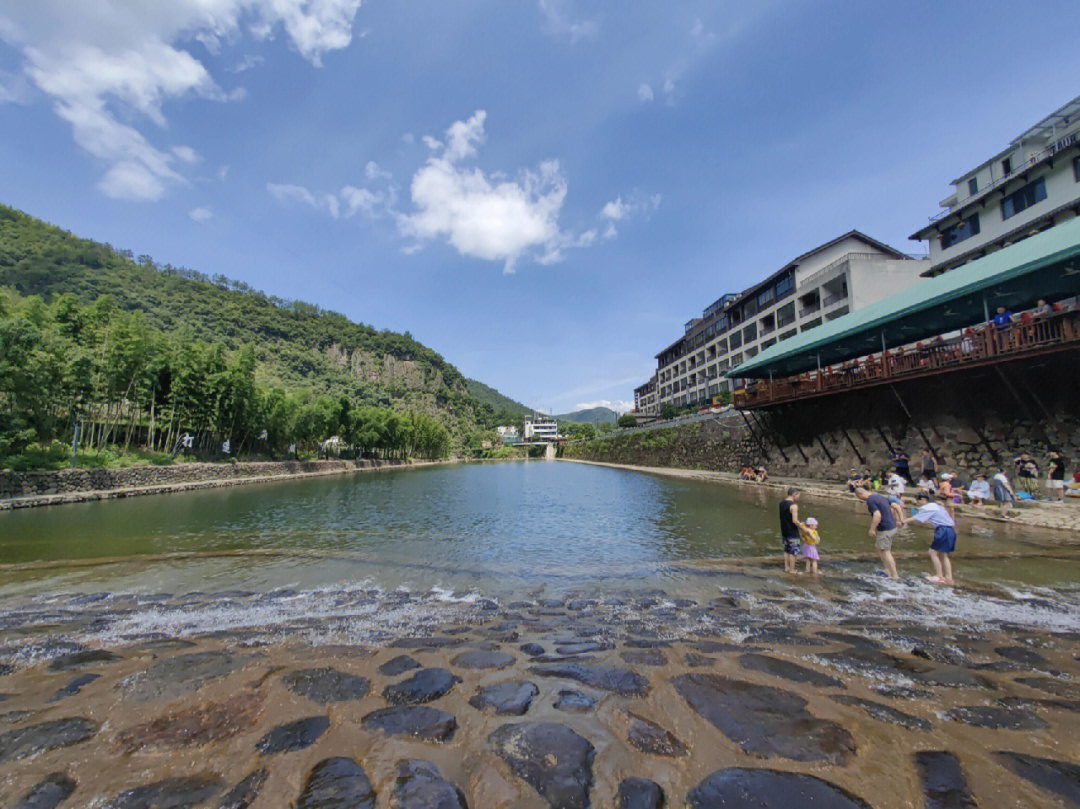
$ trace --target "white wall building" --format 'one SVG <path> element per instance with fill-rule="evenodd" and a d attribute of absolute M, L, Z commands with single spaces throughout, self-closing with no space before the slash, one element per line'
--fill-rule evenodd
<path fill-rule="evenodd" d="M 669 402 L 679 407 L 710 402 L 718 393 L 737 387 L 737 381 L 727 379 L 725 372 L 776 343 L 900 291 L 917 282 L 930 263 L 914 259 L 854 229 L 798 257 L 756 285 L 739 294 L 726 294 L 706 309 L 701 317 L 687 322 L 684 335 L 658 354 L 656 409 Z"/>
<path fill-rule="evenodd" d="M 553 418 L 541 415 L 534 415 L 533 417 L 525 419 L 524 426 L 524 437 L 526 441 L 534 440 L 537 441 L 549 441 L 558 439 L 558 429 L 557 420 Z"/>
<path fill-rule="evenodd" d="M 655 373 L 651 379 L 634 390 L 634 412 L 630 415 L 654 416 L 658 415 L 659 409 L 659 404 L 657 396 L 657 376 Z"/>
<path fill-rule="evenodd" d="M 1067 220 L 1080 214 L 1080 100 L 1079 96 L 1012 140 L 1006 149 L 952 181 L 953 192 L 939 203 L 945 210 L 932 217 L 929 224 L 912 235 L 911 239 L 928 241 L 930 249 L 929 275 L 937 275 Z"/>

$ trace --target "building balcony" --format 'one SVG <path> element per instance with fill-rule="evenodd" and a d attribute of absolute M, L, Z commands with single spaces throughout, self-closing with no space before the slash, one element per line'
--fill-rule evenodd
<path fill-rule="evenodd" d="M 810 304 L 800 309 L 799 313 L 800 317 L 806 317 L 811 315 L 820 311 L 821 307 L 820 301 L 815 303 Z"/>
<path fill-rule="evenodd" d="M 823 308 L 842 302 L 848 298 L 848 291 L 842 291 L 836 293 L 830 294 L 823 298 L 822 303 Z"/>

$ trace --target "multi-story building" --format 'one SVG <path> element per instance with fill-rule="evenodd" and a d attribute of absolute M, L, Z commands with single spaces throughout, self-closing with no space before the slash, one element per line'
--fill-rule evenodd
<path fill-rule="evenodd" d="M 530 418 L 526 418 L 524 424 L 524 437 L 526 441 L 555 441 L 558 437 L 558 426 L 557 419 L 537 414 Z"/>
<path fill-rule="evenodd" d="M 704 310 L 702 316 L 687 322 L 683 336 L 657 354 L 656 408 L 670 402 L 679 407 L 712 401 L 720 392 L 736 388 L 736 380 L 728 379 L 725 372 L 776 343 L 916 284 L 929 262 L 916 260 L 854 229 L 790 261 L 762 281 L 739 294 L 726 294 Z"/>
<path fill-rule="evenodd" d="M 506 426 L 497 426 L 496 430 L 499 439 L 503 444 L 510 445 L 519 443 L 521 439 L 520 435 L 516 426 L 512 425 Z"/>
<path fill-rule="evenodd" d="M 657 376 L 655 373 L 652 378 L 648 381 L 634 390 L 634 414 L 646 416 L 654 416 L 658 415 L 659 409 L 659 403 L 657 397 Z"/>
<path fill-rule="evenodd" d="M 930 223 L 912 235 L 910 239 L 929 241 L 930 251 L 929 276 L 945 272 L 1080 214 L 1080 100 L 1079 96 L 1012 140 L 1006 149 L 952 181 L 953 192 L 939 204 L 945 209 L 930 219 Z"/>

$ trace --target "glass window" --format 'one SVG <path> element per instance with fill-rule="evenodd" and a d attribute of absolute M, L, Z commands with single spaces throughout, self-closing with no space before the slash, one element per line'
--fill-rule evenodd
<path fill-rule="evenodd" d="M 775 290 L 775 296 L 777 300 L 781 299 L 795 290 L 794 289 L 794 281 L 793 276 L 789 275 L 780 280 L 776 285 Z"/>
<path fill-rule="evenodd" d="M 729 337 L 729 342 L 731 349 L 741 348 L 742 344 L 742 334 L 739 332 L 735 332 Z"/>
<path fill-rule="evenodd" d="M 743 335 L 744 341 L 749 342 L 755 340 L 757 336 L 757 323 L 749 323 L 743 330 Z"/>
<path fill-rule="evenodd" d="M 978 190 L 978 182 L 977 178 L 972 178 L 968 180 L 968 191 L 969 195 L 973 195 L 977 194 Z"/>
<path fill-rule="evenodd" d="M 978 234 L 980 230 L 978 213 L 977 213 L 941 231 L 940 242 L 942 249 L 946 249 L 959 242 Z"/>
<path fill-rule="evenodd" d="M 1073 167 L 1074 177 L 1074 181 L 1080 182 L 1080 156 L 1078 156 L 1074 158 L 1072 163 Z"/>
<path fill-rule="evenodd" d="M 775 293 L 774 288 L 769 288 L 759 293 L 757 297 L 757 303 L 759 308 L 763 308 L 773 301 Z"/>
<path fill-rule="evenodd" d="M 1011 158 L 1006 158 L 1001 161 L 1001 167 L 1003 175 L 1007 175 L 1011 173 L 1012 169 Z"/>
<path fill-rule="evenodd" d="M 793 301 L 777 310 L 776 317 L 777 327 L 783 327 L 795 321 L 795 302 Z"/>
<path fill-rule="evenodd" d="M 776 338 L 770 338 L 762 342 L 761 347 L 763 350 L 770 347 L 776 343 Z"/>
<path fill-rule="evenodd" d="M 784 332 L 780 334 L 778 339 L 781 341 L 785 340 L 791 337 L 796 335 L 797 331 L 796 329 L 791 329 L 791 330 Z"/>
<path fill-rule="evenodd" d="M 1045 178 L 1040 178 L 1024 186 L 1001 200 L 1002 219 L 1007 219 L 1017 214 L 1041 201 L 1046 199 Z"/>
<path fill-rule="evenodd" d="M 807 330 L 821 325 L 822 319 L 819 317 L 802 325 L 801 330 L 805 332 Z"/>
<path fill-rule="evenodd" d="M 758 353 L 758 349 L 751 347 L 746 350 L 745 355 L 746 358 L 749 359 L 753 357 Z"/>
<path fill-rule="evenodd" d="M 751 298 L 745 302 L 742 310 L 743 320 L 754 315 L 759 311 L 756 299 Z"/>

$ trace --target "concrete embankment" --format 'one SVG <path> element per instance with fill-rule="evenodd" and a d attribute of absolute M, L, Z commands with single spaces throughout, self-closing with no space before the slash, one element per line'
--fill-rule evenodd
<path fill-rule="evenodd" d="M 182 463 L 165 466 L 138 466 L 116 469 L 71 469 L 42 472 L 0 471 L 0 510 L 109 499 L 256 483 L 395 469 L 453 462 L 449 461 L 366 460 L 323 460 L 318 461 L 245 462 L 231 463 Z"/>
<path fill-rule="evenodd" d="M 806 497 L 824 500 L 845 501 L 856 504 L 855 498 L 839 483 L 792 477 L 775 477 L 763 483 L 741 480 L 733 473 L 659 466 L 650 466 L 567 458 L 562 458 L 565 462 L 583 463 L 686 479 L 700 480 L 775 492 L 778 497 L 783 497 L 788 487 L 797 486 Z M 996 506 L 956 505 L 955 510 L 958 518 L 1014 523 L 1035 528 L 1080 532 L 1080 504 L 1068 502 L 1061 505 L 1034 502 L 1019 504 L 1019 514 L 1007 520 L 1002 518 Z"/>

